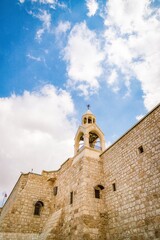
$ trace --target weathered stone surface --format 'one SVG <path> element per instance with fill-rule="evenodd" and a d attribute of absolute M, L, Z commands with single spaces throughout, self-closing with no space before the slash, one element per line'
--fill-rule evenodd
<path fill-rule="evenodd" d="M 159 172 L 160 160 L 160 134 L 158 121 L 160 121 L 159 114 L 159 107 L 158 107 L 138 124 L 107 150 L 102 156 L 104 164 L 104 176 L 106 176 L 105 189 L 105 203 L 108 214 L 108 220 L 107 224 L 108 234 L 108 239 L 114 239 L 115 236 L 125 239 L 156 239 L 156 234 L 158 235 L 158 231 L 154 231 L 160 227 L 160 218 L 159 220 L 160 212 L 160 176 Z M 114 192 L 112 188 L 112 183 L 116 182 L 116 191 Z M 141 154 L 138 150 L 139 146 L 143 146 L 143 151 Z"/>
<path fill-rule="evenodd" d="M 159 106 L 104 152 L 89 147 L 88 136 L 87 134 L 90 129 L 98 134 L 98 127 L 96 126 L 84 125 L 78 130 L 75 148 L 75 156 L 67 160 L 58 171 L 43 171 L 41 175 L 33 174 L 35 173 L 22 174 L 1 212 L 0 219 L 0 240 L 86 240 L 137 240 L 160 239 L 160 141 Z M 82 127 L 85 134 L 85 141 L 86 147 L 80 150 L 78 149 L 78 139 Z M 41 209 L 40 216 L 34 215 L 35 204 L 38 200 L 44 203 Z M 95 198 L 95 189 L 99 190 L 99 198 Z M 104 146 L 103 132 L 99 131 L 101 138 Z M 89 112 L 86 117 L 92 115 L 93 121 L 96 118 Z M 138 151 L 141 145 L 143 148 L 143 152 Z M 56 195 L 54 188 L 58 186 Z M 71 192 L 73 199 L 71 204 Z M 85 121 L 86 114 L 83 118 Z"/>

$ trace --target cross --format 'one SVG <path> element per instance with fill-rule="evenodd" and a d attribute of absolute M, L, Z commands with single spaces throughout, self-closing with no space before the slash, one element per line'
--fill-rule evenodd
<path fill-rule="evenodd" d="M 88 111 L 90 107 L 90 104 L 87 105 Z"/>

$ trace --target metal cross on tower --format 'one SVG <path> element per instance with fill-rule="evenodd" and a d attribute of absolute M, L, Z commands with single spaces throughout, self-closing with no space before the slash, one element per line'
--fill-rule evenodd
<path fill-rule="evenodd" d="M 90 104 L 87 105 L 88 111 L 90 108 Z"/>

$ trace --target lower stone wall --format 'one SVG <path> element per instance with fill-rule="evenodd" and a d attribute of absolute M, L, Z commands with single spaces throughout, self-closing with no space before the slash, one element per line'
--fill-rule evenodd
<path fill-rule="evenodd" d="M 30 234 L 14 233 L 0 233 L 0 240 L 38 240 L 39 238 L 39 234 Z"/>

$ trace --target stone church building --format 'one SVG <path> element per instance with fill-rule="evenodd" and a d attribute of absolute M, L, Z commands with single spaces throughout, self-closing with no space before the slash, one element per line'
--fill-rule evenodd
<path fill-rule="evenodd" d="M 139 240 L 160 239 L 160 120 L 160 105 L 158 105 L 146 116 L 109 147 L 105 150 L 105 141 L 103 133 L 96 123 L 96 118 L 89 109 L 82 117 L 82 123 L 79 127 L 75 136 L 74 156 L 66 160 L 57 171 L 43 171 L 41 175 L 33 173 L 22 174 L 18 180 L 7 201 L 1 210 L 0 221 L 0 239 L 7 240 Z"/>

